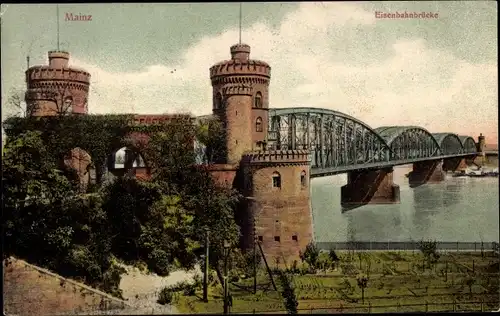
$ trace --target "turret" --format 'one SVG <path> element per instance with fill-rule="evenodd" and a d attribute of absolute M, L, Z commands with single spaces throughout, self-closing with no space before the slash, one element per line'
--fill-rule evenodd
<path fill-rule="evenodd" d="M 230 47 L 231 59 L 216 64 L 210 68 L 210 77 L 213 89 L 213 114 L 219 117 L 225 129 L 225 143 L 226 157 L 218 163 L 238 164 L 242 156 L 245 152 L 260 149 L 267 136 L 268 124 L 270 65 L 262 61 L 250 59 L 250 46 L 243 44 L 237 44 Z"/>
<path fill-rule="evenodd" d="M 485 137 L 481 132 L 480 135 L 478 137 L 477 149 L 478 153 L 484 155 L 485 145 Z"/>
<path fill-rule="evenodd" d="M 27 113 L 31 116 L 51 116 L 71 113 L 76 114 L 88 114 L 88 95 L 90 83 L 90 74 L 86 71 L 68 66 L 70 55 L 68 52 L 58 51 L 48 51 L 49 65 L 44 65 L 29 67 L 25 73 L 26 77 L 27 89 L 25 99 L 27 106 Z"/>

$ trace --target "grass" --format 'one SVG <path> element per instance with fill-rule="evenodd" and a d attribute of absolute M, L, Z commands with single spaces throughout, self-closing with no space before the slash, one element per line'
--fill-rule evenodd
<path fill-rule="evenodd" d="M 491 306 L 483 303 L 484 311 L 498 309 L 499 260 L 489 253 L 483 258 L 480 253 L 442 253 L 439 261 L 430 268 L 423 268 L 423 256 L 418 252 L 363 252 L 360 263 L 358 255 L 351 256 L 346 252 L 338 252 L 341 267 L 333 271 L 320 271 L 315 274 L 293 275 L 293 285 L 298 303 L 299 313 L 324 312 L 346 311 L 351 312 L 373 312 L 377 313 L 394 312 L 414 312 L 454 310 L 453 304 L 457 310 L 481 310 L 481 303 L 471 304 L 465 303 L 476 301 L 494 302 Z M 232 313 L 263 313 L 273 311 L 281 311 L 286 313 L 281 295 L 274 290 L 264 268 L 259 270 L 257 295 L 253 294 L 253 278 L 230 283 L 230 291 L 233 297 Z M 221 313 L 223 309 L 223 293 L 220 285 L 214 284 L 209 287 L 209 303 L 204 303 L 201 299 L 201 289 L 193 296 L 178 295 L 174 302 L 181 313 Z M 368 285 L 365 291 L 364 305 L 361 298 L 361 291 L 357 285 L 358 275 L 369 275 Z M 470 289 L 466 283 L 466 279 L 475 279 Z M 277 276 L 273 276 L 279 288 Z M 404 306 L 412 304 L 421 306 Z"/>

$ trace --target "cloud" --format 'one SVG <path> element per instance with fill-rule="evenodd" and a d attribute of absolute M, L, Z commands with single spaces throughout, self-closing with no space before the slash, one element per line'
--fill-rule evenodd
<path fill-rule="evenodd" d="M 302 3 L 297 10 L 287 15 L 279 26 L 274 28 L 262 23 L 256 23 L 243 30 L 244 42 L 252 47 L 251 57 L 267 61 L 272 67 L 270 94 L 271 107 L 311 106 L 332 109 L 352 115 L 374 127 L 389 125 L 419 125 L 433 132 L 444 132 L 448 131 L 475 136 L 481 132 L 496 136 L 498 121 L 497 64 L 472 64 L 458 58 L 448 51 L 433 49 L 427 46 L 424 39 L 400 39 L 392 43 L 385 39 L 352 38 L 353 30 L 374 28 L 377 23 L 388 23 L 384 20 L 376 20 L 373 12 L 365 11 L 356 3 Z M 89 106 L 91 113 L 165 113 L 188 112 L 198 115 L 211 113 L 211 89 L 208 68 L 218 61 L 229 58 L 229 47 L 235 43 L 238 36 L 238 30 L 231 29 L 222 34 L 203 38 L 184 52 L 182 61 L 177 64 L 153 65 L 139 72 L 115 73 L 105 71 L 98 66 L 89 64 L 77 56 L 72 57 L 72 64 L 84 68 L 92 74 L 91 91 Z M 374 46 L 369 41 L 379 40 L 389 53 L 379 60 L 353 63 L 345 61 L 342 49 Z M 365 48 L 364 57 L 371 53 Z"/>

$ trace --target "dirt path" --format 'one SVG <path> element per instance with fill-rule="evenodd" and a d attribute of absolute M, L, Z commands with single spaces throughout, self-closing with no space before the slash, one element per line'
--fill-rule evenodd
<path fill-rule="evenodd" d="M 199 267 L 196 267 L 195 270 L 187 272 L 182 270 L 171 272 L 169 276 L 165 277 L 161 277 L 155 274 L 147 274 L 129 266 L 124 266 L 128 274 L 123 275 L 120 283 L 120 287 L 123 291 L 123 296 L 130 305 L 134 307 L 133 313 L 145 315 L 150 314 L 179 314 L 178 310 L 173 306 L 169 305 L 161 305 L 157 303 L 158 293 L 163 287 L 176 284 L 180 282 L 192 280 L 195 275 L 201 273 Z M 132 311 L 128 310 L 125 312 L 129 313 Z"/>

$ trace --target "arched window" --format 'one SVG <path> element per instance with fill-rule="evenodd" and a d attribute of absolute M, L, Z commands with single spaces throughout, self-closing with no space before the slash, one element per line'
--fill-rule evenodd
<path fill-rule="evenodd" d="M 301 182 L 301 187 L 303 188 L 307 187 L 307 181 L 306 172 L 304 171 L 302 171 L 300 176 Z"/>
<path fill-rule="evenodd" d="M 279 173 L 278 172 L 274 172 L 272 176 L 273 189 L 274 188 L 281 188 L 281 177 Z"/>
<path fill-rule="evenodd" d="M 254 107 L 257 108 L 262 108 L 262 96 L 261 92 L 257 92 L 254 99 Z"/>
<path fill-rule="evenodd" d="M 263 130 L 262 122 L 262 118 L 260 117 L 259 116 L 256 120 L 256 132 L 262 132 Z"/>
<path fill-rule="evenodd" d="M 217 93 L 214 101 L 214 109 L 220 109 L 222 106 L 222 97 L 221 93 Z"/>

